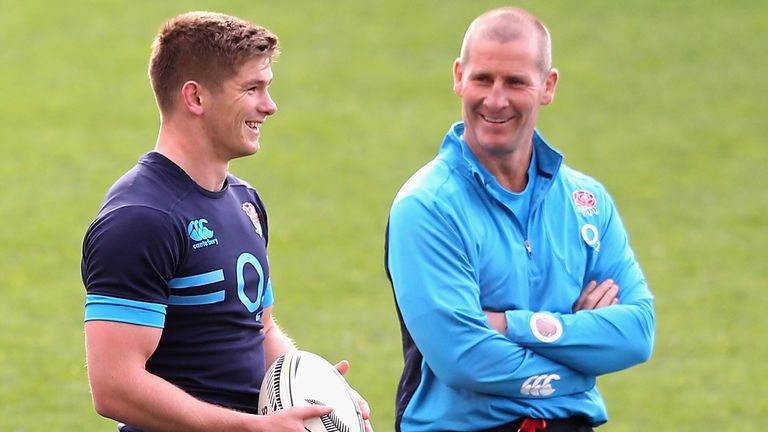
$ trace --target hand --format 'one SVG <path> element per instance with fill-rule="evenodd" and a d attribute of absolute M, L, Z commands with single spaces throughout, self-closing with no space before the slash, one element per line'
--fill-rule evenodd
<path fill-rule="evenodd" d="M 618 298 L 619 286 L 612 279 L 608 279 L 599 284 L 595 281 L 590 281 L 583 290 L 573 307 L 573 312 L 584 310 L 591 310 L 613 305 L 618 304 L 619 300 Z"/>
<path fill-rule="evenodd" d="M 366 432 L 373 432 L 373 430 L 370 421 L 370 416 L 371 412 L 368 404 L 360 395 L 357 391 L 353 389 L 348 385 L 349 390 L 357 400 L 363 419 L 364 419 L 365 429 Z M 343 360 L 338 363 L 334 366 L 341 375 L 345 375 L 350 368 L 350 364 L 347 360 Z"/>
<path fill-rule="evenodd" d="M 484 312 L 488 318 L 491 328 L 496 330 L 503 335 L 506 335 L 507 325 L 506 317 L 504 312 L 498 312 L 484 311 Z"/>
<path fill-rule="evenodd" d="M 264 431 L 277 432 L 305 432 L 304 421 L 311 418 L 320 417 L 331 412 L 332 408 L 327 406 L 313 405 L 314 406 L 293 407 L 279 410 L 267 416 L 261 417 L 265 421 L 261 424 L 265 426 Z"/>

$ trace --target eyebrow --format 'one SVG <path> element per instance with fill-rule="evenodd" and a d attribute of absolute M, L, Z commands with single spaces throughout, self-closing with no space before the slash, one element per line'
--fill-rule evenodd
<path fill-rule="evenodd" d="M 502 76 L 503 79 L 508 81 L 510 80 L 529 81 L 529 77 L 523 73 L 512 73 L 510 74 L 506 74 Z M 486 70 L 476 70 L 469 74 L 470 78 L 478 79 L 479 78 L 485 78 L 490 77 L 494 75 L 493 73 Z"/>
<path fill-rule="evenodd" d="M 244 81 L 246 82 L 242 83 L 243 87 L 251 87 L 264 84 L 268 85 L 272 83 L 273 79 L 266 80 L 262 79 L 251 79 L 253 80 Z"/>

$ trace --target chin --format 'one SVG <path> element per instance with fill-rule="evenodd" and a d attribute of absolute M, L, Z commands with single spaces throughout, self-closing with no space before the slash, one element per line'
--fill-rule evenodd
<path fill-rule="evenodd" d="M 250 156 L 258 152 L 261 147 L 257 144 L 255 145 L 249 145 L 245 147 L 242 147 L 233 152 L 231 159 L 235 159 Z"/>
<path fill-rule="evenodd" d="M 245 142 L 243 148 L 245 155 L 251 155 L 257 153 L 260 149 L 260 142 L 257 138 L 256 140 L 249 140 Z"/>
<path fill-rule="evenodd" d="M 503 135 L 494 134 L 492 135 L 478 136 L 479 141 L 483 144 L 484 147 L 495 148 L 499 148 L 508 147 L 513 140 L 511 136 L 507 134 Z"/>

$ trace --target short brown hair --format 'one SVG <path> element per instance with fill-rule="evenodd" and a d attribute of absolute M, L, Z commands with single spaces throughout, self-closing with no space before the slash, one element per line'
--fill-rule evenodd
<path fill-rule="evenodd" d="M 247 61 L 261 56 L 269 63 L 279 53 L 278 38 L 268 29 L 229 15 L 209 12 L 189 12 L 172 18 L 162 25 L 153 43 L 148 72 L 157 103 L 161 113 L 169 114 L 174 106 L 175 94 L 186 81 L 194 80 L 215 89 L 226 79 L 235 75 L 238 68 Z"/>

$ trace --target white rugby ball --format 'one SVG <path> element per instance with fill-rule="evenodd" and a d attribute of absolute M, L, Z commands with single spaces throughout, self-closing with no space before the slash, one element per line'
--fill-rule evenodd
<path fill-rule="evenodd" d="M 279 410 L 291 407 L 315 405 L 333 406 L 333 410 L 330 414 L 305 420 L 305 429 L 310 432 L 364 432 L 364 422 L 356 399 L 348 385 L 336 368 L 319 355 L 305 351 L 291 351 L 278 358 L 268 369 L 261 386 L 258 407 L 260 414 L 266 415 Z"/>

